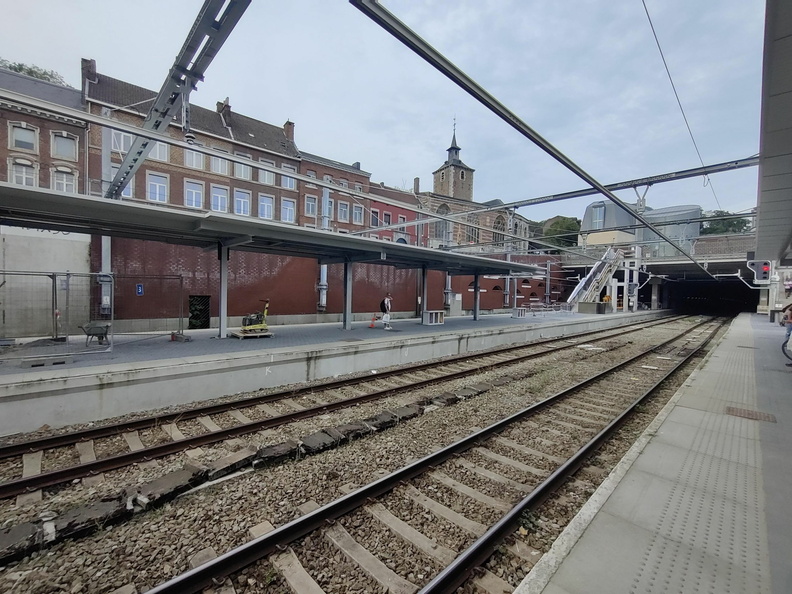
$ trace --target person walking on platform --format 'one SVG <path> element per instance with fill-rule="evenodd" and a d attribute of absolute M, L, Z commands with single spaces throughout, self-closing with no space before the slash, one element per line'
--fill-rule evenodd
<path fill-rule="evenodd" d="M 391 293 L 387 293 L 385 297 L 380 304 L 380 309 L 382 313 L 382 320 L 384 324 L 384 330 L 392 330 L 390 323 L 390 314 L 391 310 L 392 298 Z"/>

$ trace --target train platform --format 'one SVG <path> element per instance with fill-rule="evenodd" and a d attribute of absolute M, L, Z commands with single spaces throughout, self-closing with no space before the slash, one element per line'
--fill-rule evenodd
<path fill-rule="evenodd" d="M 665 316 L 672 312 L 659 310 L 630 313 L 584 314 L 559 311 L 545 311 L 517 319 L 508 314 L 481 315 L 477 321 L 470 316 L 446 317 L 443 325 L 422 325 L 417 318 L 392 320 L 393 331 L 385 331 L 381 322 L 354 322 L 351 330 L 343 330 L 341 323 L 271 326 L 273 338 L 218 338 L 218 329 L 186 331 L 189 343 L 171 339 L 171 335 L 114 335 L 112 351 L 102 348 L 83 355 L 47 359 L 44 365 L 32 368 L 24 358 L 5 358 L 0 366 L 0 435 L 34 431 L 46 425 L 52 428 L 78 423 L 87 423 L 109 418 L 274 387 L 361 372 L 375 373 L 378 369 L 510 344 L 603 329 Z"/>
<path fill-rule="evenodd" d="M 789 497 L 792 492 L 792 370 L 780 349 L 785 331 L 762 315 L 744 313 L 736 318 L 722 340 L 677 393 L 518 588 L 516 594 L 669 593 L 792 593 L 792 519 Z"/>

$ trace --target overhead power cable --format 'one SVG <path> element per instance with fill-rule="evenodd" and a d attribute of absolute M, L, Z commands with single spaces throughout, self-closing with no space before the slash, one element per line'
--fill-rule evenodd
<path fill-rule="evenodd" d="M 407 27 L 376 0 L 348 0 L 352 4 L 473 97 L 513 128 L 562 165 L 606 197 L 618 207 L 632 216 L 695 264 L 711 277 L 715 278 L 697 259 L 640 214 L 635 212 L 627 204 L 554 146 L 541 136 L 424 40 Z"/>
<path fill-rule="evenodd" d="M 646 4 L 645 0 L 641 0 L 655 41 L 658 49 L 666 72 L 675 96 L 678 105 L 701 165 L 704 166 L 704 162 L 693 134 L 671 74 L 650 15 Z M 705 174 L 705 185 L 709 185 L 719 209 L 723 210 L 709 176 Z"/>

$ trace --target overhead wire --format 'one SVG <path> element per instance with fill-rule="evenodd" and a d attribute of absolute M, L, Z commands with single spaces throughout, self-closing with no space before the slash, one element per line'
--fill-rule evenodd
<path fill-rule="evenodd" d="M 661 46 L 648 9 L 645 0 L 641 0 L 655 41 L 658 49 L 668 78 L 687 129 L 698 157 L 702 166 L 705 166 L 702 157 L 683 107 L 673 79 Z M 708 175 L 704 175 L 705 182 L 704 186 L 709 186 L 717 205 L 720 210 L 722 210 L 719 200 L 711 181 Z"/>

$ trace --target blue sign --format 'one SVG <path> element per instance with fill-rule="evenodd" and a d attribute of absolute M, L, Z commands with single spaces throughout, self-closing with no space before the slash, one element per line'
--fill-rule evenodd
<path fill-rule="evenodd" d="M 144 294 L 144 289 L 143 284 L 137 284 L 136 287 L 136 295 L 139 296 L 143 296 Z"/>

